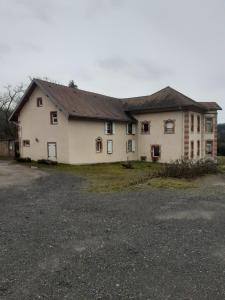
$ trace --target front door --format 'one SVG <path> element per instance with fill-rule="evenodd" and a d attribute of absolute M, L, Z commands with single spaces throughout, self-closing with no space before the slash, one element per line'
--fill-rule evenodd
<path fill-rule="evenodd" d="M 55 161 L 57 157 L 56 143 L 54 142 L 49 142 L 47 143 L 48 151 L 48 159 L 51 160 Z"/>
<path fill-rule="evenodd" d="M 155 161 L 159 160 L 161 155 L 161 149 L 160 145 L 152 145 L 151 148 L 151 152 L 152 160 Z"/>

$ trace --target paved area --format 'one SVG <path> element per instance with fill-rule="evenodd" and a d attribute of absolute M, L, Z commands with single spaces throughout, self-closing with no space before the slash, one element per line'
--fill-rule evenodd
<path fill-rule="evenodd" d="M 84 179 L 61 173 L 40 174 L 38 170 L 27 170 L 29 179 L 22 183 L 0 186 L 0 299 L 30 300 L 41 299 L 68 300 L 81 299 L 172 299 L 197 299 L 225 299 L 225 192 L 223 184 L 192 190 L 168 190 L 150 189 L 141 191 L 106 194 L 83 193 L 79 189 L 85 183 Z M 0 163 L 0 172 L 4 169 Z M 23 178 L 26 172 L 23 168 Z"/>

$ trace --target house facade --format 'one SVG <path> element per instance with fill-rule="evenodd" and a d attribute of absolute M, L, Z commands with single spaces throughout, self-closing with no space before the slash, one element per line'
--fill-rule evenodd
<path fill-rule="evenodd" d="M 167 162 L 178 159 L 194 159 L 209 158 L 216 159 L 217 153 L 217 111 L 221 109 L 215 102 L 197 102 L 191 99 L 169 87 L 149 96 L 124 99 L 118 99 L 36 79 L 34 79 L 28 88 L 20 102 L 10 118 L 11 121 L 17 123 L 21 157 L 29 157 L 33 160 L 45 159 L 56 160 L 61 163 L 78 164 L 104 163 L 131 160 L 141 160 Z"/>

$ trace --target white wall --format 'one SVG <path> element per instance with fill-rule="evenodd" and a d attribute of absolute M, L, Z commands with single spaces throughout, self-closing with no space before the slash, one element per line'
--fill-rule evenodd
<path fill-rule="evenodd" d="M 138 114 L 134 116 L 139 122 L 138 129 L 138 160 L 142 156 L 146 156 L 149 161 L 151 160 L 151 145 L 161 145 L 161 158 L 158 160 L 161 162 L 168 162 L 172 160 L 179 159 L 183 156 L 184 147 L 183 136 L 184 132 L 183 127 L 183 112 L 161 112 L 163 113 L 158 113 Z M 175 120 L 175 134 L 164 134 L 164 121 L 169 119 Z M 150 134 L 141 134 L 141 121 L 147 121 L 151 122 Z"/>
<path fill-rule="evenodd" d="M 57 142 L 57 160 L 64 163 L 68 163 L 68 129 L 67 120 L 64 114 L 57 109 L 51 102 L 42 92 L 39 88 L 36 88 L 32 94 L 29 100 L 25 105 L 22 110 L 19 116 L 19 129 L 20 152 L 22 157 L 29 157 L 33 160 L 44 159 L 48 159 L 47 148 L 47 142 Z M 50 125 L 50 111 L 58 111 L 58 125 Z M 36 101 L 37 97 L 42 97 L 43 101 L 43 107 L 37 107 Z M 25 140 L 30 140 L 30 147 L 24 147 L 22 141 Z"/>

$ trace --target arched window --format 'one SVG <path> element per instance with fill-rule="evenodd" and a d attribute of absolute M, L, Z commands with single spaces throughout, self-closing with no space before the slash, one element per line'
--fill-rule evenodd
<path fill-rule="evenodd" d="M 175 121 L 173 120 L 167 120 L 165 121 L 164 122 L 164 133 L 170 134 L 173 133 L 171 134 L 175 133 Z"/>
<path fill-rule="evenodd" d="M 103 147 L 102 138 L 100 137 L 99 136 L 96 140 L 96 151 L 97 153 L 101 153 L 103 151 Z"/>

